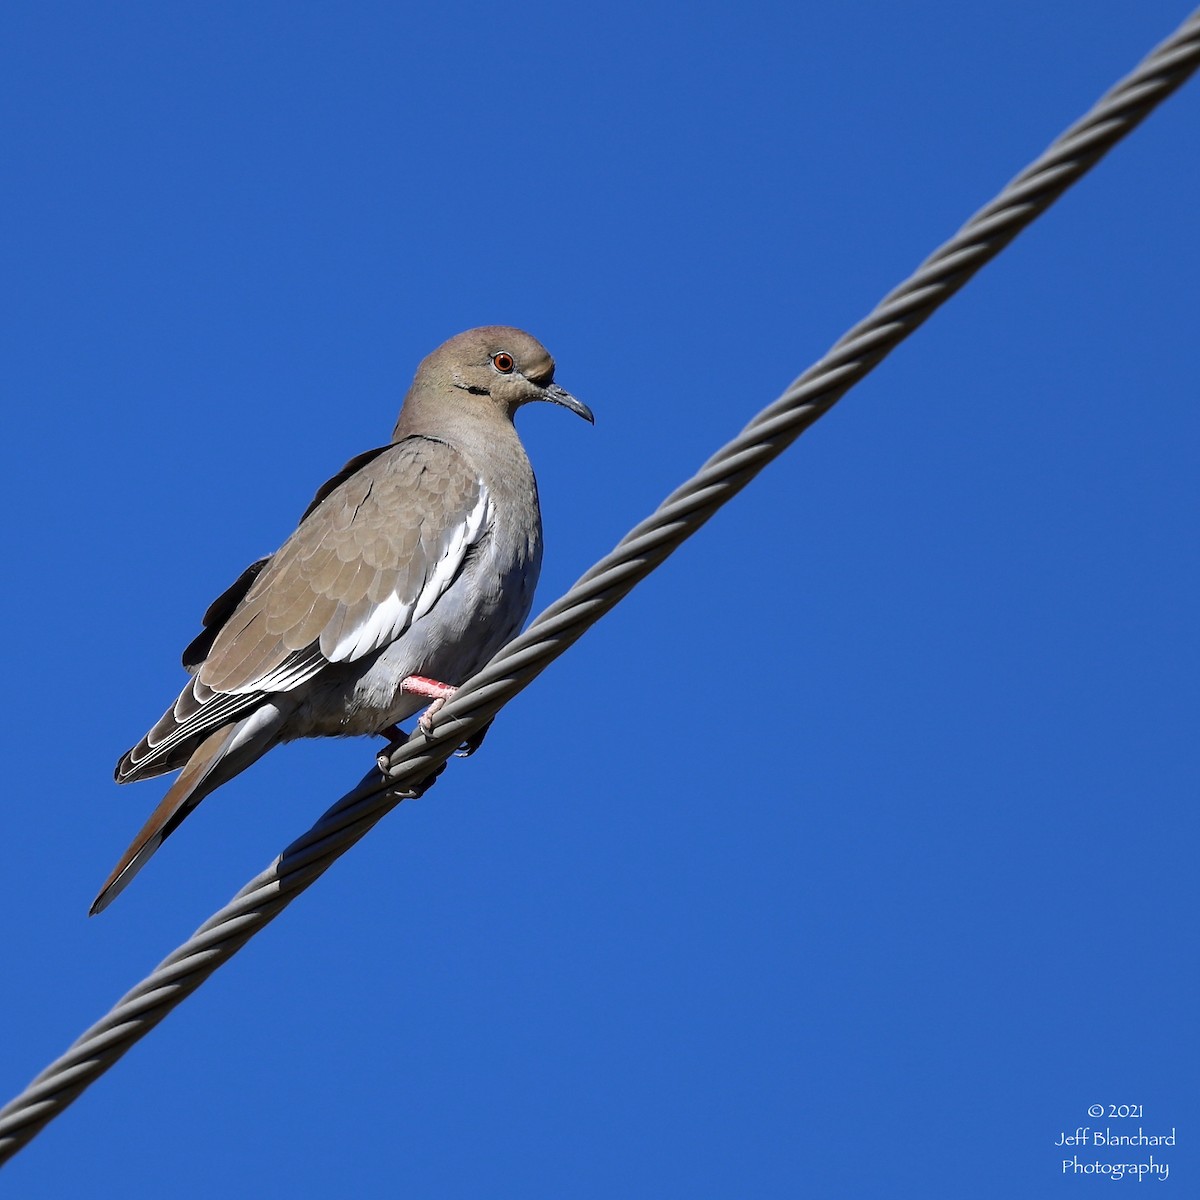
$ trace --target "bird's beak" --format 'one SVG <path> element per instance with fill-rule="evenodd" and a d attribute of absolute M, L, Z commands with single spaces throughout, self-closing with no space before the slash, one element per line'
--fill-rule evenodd
<path fill-rule="evenodd" d="M 594 425 L 594 416 L 590 408 L 558 385 L 550 384 L 542 390 L 542 399 L 564 407 L 575 413 Z"/>

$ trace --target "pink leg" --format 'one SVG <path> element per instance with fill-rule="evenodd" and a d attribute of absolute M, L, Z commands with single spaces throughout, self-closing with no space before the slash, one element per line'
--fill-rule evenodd
<path fill-rule="evenodd" d="M 401 683 L 401 691 L 432 699 L 433 703 L 423 712 L 418 721 L 419 729 L 428 736 L 432 731 L 434 718 L 444 705 L 457 691 L 456 687 L 425 677 L 415 675 L 406 677 Z"/>

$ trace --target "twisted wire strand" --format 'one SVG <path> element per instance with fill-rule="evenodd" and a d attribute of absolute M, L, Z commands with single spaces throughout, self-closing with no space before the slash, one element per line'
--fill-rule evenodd
<path fill-rule="evenodd" d="M 6 1161 L 402 800 L 418 793 L 465 738 L 483 728 L 495 713 L 572 644 L 885 357 L 1195 71 L 1200 62 L 1200 13 L 1199 9 L 1091 109 L 837 343 L 645 519 L 460 690 L 444 709 L 430 738 L 414 738 L 393 755 L 386 781 L 374 770 L 132 990 L 0 1111 L 0 1164 Z"/>

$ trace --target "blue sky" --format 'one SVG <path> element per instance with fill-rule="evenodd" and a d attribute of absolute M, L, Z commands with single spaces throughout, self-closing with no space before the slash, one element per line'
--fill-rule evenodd
<path fill-rule="evenodd" d="M 1156 1152 L 1180 1190 L 1197 1176 L 1196 918 L 1200 377 L 1196 356 L 1200 87 L 1193 81 L 505 712 L 481 753 L 392 815 L 5 1169 L 13 1196 L 1056 1196 L 1100 1181 L 1063 1177 L 1058 1136 L 1091 1125 L 1089 1105 L 1143 1104 L 1146 1133 L 1178 1129 L 1178 1146 Z M 783 5 L 731 5 L 83 5 L 10 4 L 0 50 L 4 441 L 7 792 L 0 845 L 6 960 L 0 1003 L 0 1091 L 12 1095 L 361 775 L 376 742 L 312 742 L 278 751 L 208 800 L 112 908 L 89 922 L 88 902 L 163 788 L 112 784 L 111 767 L 181 685 L 178 656 L 212 597 L 289 533 L 315 488 L 353 454 L 385 440 L 417 361 L 453 332 L 492 321 L 527 327 L 553 350 L 562 382 L 596 410 L 596 429 L 543 406 L 518 421 L 540 478 L 548 548 L 537 607 L 553 599 L 1187 14 L 1170 2 Z"/>

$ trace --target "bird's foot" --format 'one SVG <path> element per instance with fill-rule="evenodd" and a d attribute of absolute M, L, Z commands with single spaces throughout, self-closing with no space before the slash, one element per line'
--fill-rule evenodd
<path fill-rule="evenodd" d="M 395 724 L 379 731 L 380 735 L 390 739 L 387 747 L 377 755 L 377 766 L 385 781 L 390 781 L 393 777 L 391 760 L 395 753 L 406 744 L 410 736 Z M 428 790 L 445 768 L 446 763 L 442 763 L 432 773 L 415 785 L 397 794 L 410 799 L 419 798 Z"/>
<path fill-rule="evenodd" d="M 408 676 L 401 683 L 401 691 L 429 698 L 433 701 L 418 719 L 418 727 L 425 736 L 432 735 L 434 718 L 444 705 L 457 691 L 458 687 L 420 676 Z M 408 742 L 410 736 L 395 724 L 379 731 L 380 735 L 391 739 L 388 746 L 377 755 L 377 764 L 382 775 L 387 779 L 392 778 L 391 760 L 397 751 Z M 453 752 L 456 757 L 468 757 L 479 749 L 493 722 L 489 722 L 467 739 Z M 420 786 L 411 793 L 414 797 L 423 794 L 446 766 L 443 762 Z"/>
<path fill-rule="evenodd" d="M 434 718 L 444 705 L 457 691 L 458 687 L 425 677 L 416 675 L 406 677 L 401 683 L 401 691 L 432 699 L 433 703 L 422 713 L 418 721 L 418 728 L 427 736 L 432 735 Z"/>

